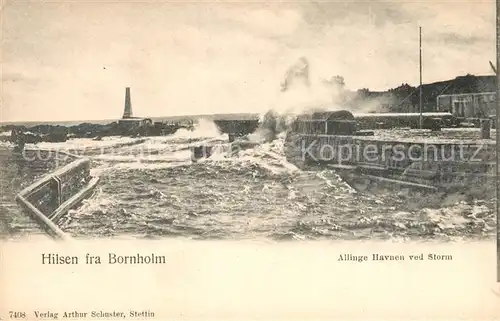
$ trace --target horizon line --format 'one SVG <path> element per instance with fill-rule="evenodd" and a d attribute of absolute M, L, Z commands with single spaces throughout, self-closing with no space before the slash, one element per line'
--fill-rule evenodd
<path fill-rule="evenodd" d="M 79 124 L 97 122 L 103 123 L 104 122 L 110 122 L 108 123 L 117 122 L 123 118 L 115 118 L 92 119 L 76 120 L 20 120 L 4 121 L 0 120 L 0 126 L 4 126 L 22 124 L 54 124 L 65 123 L 78 125 Z M 159 116 L 136 116 L 133 118 L 150 119 L 154 120 L 165 119 L 171 119 L 194 118 L 211 117 L 219 115 L 221 116 L 238 115 L 262 115 L 266 112 L 259 113 L 251 112 L 237 112 L 235 113 L 224 113 L 202 114 L 187 114 L 181 115 Z M 468 73 L 451 79 L 431 82 L 422 84 L 422 87 L 442 82 L 452 81 L 458 78 L 467 76 L 480 77 L 497 77 L 494 75 L 476 75 Z M 402 82 L 399 86 L 383 90 L 371 90 L 367 88 L 370 92 L 377 93 L 387 93 L 391 90 L 399 87 L 405 84 L 418 89 L 420 85 L 416 86 L 410 85 L 412 84 Z M 359 88 L 355 90 L 349 89 L 346 91 L 356 92 L 364 88 Z M 124 88 L 130 87 L 128 85 Z"/>

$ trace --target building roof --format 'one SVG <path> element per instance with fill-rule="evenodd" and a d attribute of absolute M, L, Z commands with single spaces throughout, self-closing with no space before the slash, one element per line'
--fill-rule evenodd
<path fill-rule="evenodd" d="M 438 98 L 441 97 L 457 97 L 474 96 L 492 95 L 496 95 L 496 92 L 480 92 L 476 93 L 467 93 L 453 94 L 449 94 L 439 95 Z"/>
<path fill-rule="evenodd" d="M 384 117 L 418 117 L 421 113 L 361 113 L 359 113 L 354 114 L 355 119 L 356 118 L 367 117 L 367 118 Z M 425 116 L 431 116 L 435 117 L 446 116 L 450 116 L 453 114 L 446 112 L 425 112 L 421 115 Z"/>

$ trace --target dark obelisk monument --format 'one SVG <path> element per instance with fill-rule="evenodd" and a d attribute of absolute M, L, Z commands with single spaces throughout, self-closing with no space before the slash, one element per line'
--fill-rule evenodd
<path fill-rule="evenodd" d="M 125 119 L 132 118 L 132 108 L 130 94 L 130 87 L 126 87 L 125 99 L 125 103 L 123 117 L 121 118 Z"/>

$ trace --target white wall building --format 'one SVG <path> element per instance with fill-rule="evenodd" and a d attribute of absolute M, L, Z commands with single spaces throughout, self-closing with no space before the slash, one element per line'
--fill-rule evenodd
<path fill-rule="evenodd" d="M 494 118 L 496 114 L 496 92 L 483 92 L 481 93 L 453 94 L 437 96 L 437 112 L 451 112 L 456 118 L 475 119 Z"/>

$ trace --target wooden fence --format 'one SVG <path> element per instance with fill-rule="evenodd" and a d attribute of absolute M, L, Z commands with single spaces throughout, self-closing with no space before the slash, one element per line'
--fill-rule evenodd
<path fill-rule="evenodd" d="M 42 228 L 48 234 L 54 238 L 59 239 L 66 239 L 70 238 L 57 226 L 57 221 L 72 208 L 79 204 L 92 193 L 99 181 L 99 177 L 92 177 L 90 174 L 90 160 L 85 158 L 80 158 L 56 170 L 30 185 L 17 194 L 16 201 Z"/>

